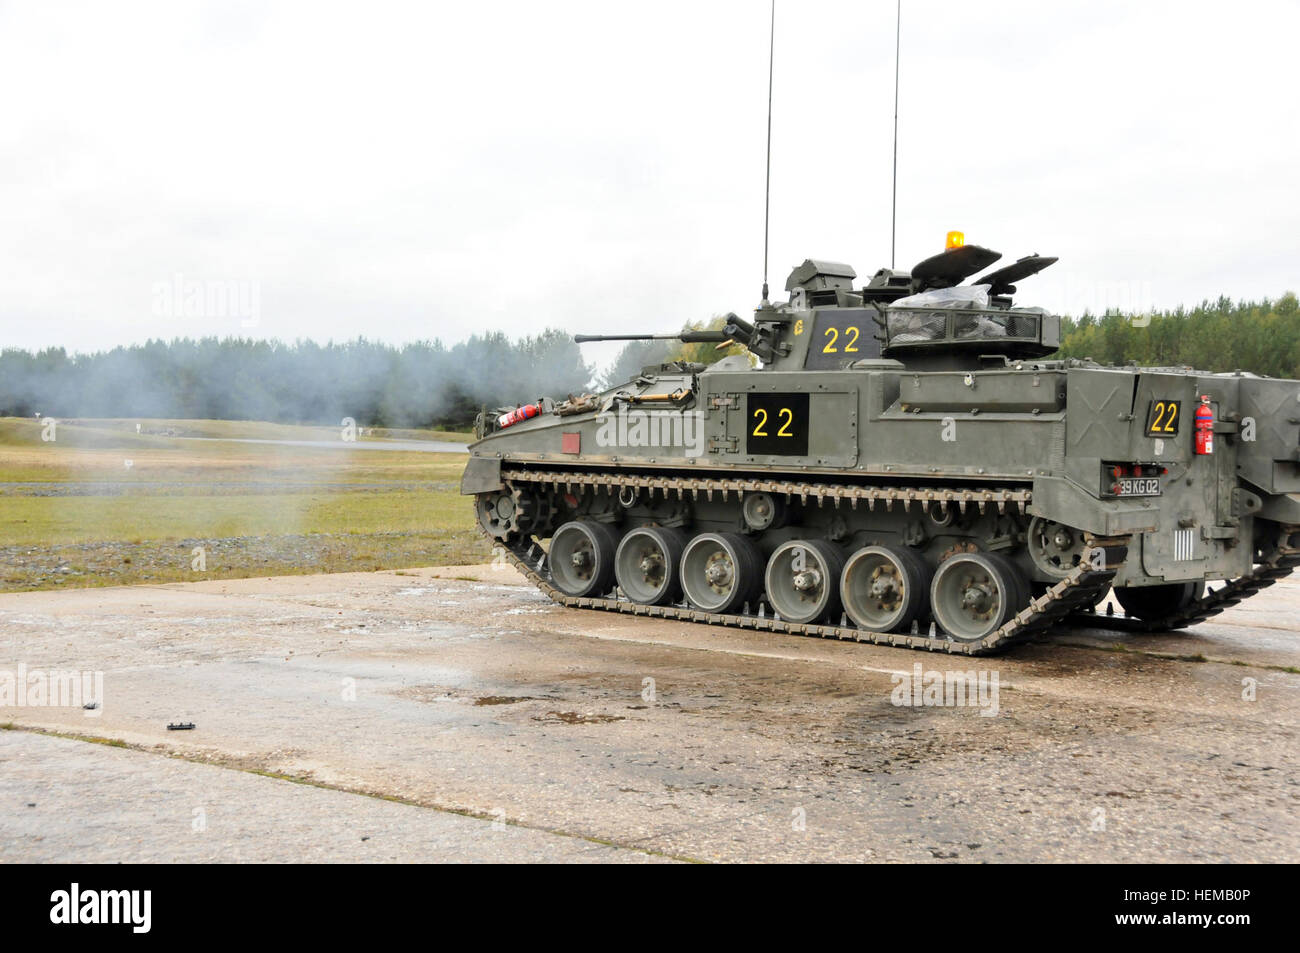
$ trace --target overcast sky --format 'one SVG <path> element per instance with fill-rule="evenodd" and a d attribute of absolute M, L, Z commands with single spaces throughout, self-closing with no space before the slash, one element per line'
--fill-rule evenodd
<path fill-rule="evenodd" d="M 0 346 L 91 350 L 158 337 L 241 334 L 288 339 L 458 340 L 488 328 L 518 335 L 557 325 L 576 332 L 675 330 L 683 321 L 755 306 L 761 285 L 768 9 L 765 2 L 614 3 L 69 3 L 0 3 Z M 1300 130 L 1295 59 L 1300 3 L 954 2 L 904 0 L 898 200 L 898 267 L 940 251 L 947 229 L 1004 253 L 1006 263 L 1031 252 L 1062 256 L 1057 267 L 1022 284 L 1020 302 L 1065 310 L 1172 306 L 1214 296 L 1271 297 L 1300 288 Z M 777 1 L 770 283 L 777 289 L 806 256 L 849 262 L 862 277 L 889 263 L 894 2 Z M 237 288 L 226 313 L 187 313 L 168 289 Z"/>

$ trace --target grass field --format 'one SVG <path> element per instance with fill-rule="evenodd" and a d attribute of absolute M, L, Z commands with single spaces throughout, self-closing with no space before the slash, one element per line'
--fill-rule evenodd
<path fill-rule="evenodd" d="M 38 420 L 0 419 L 0 591 L 293 573 L 360 570 L 474 562 L 486 559 L 490 551 L 474 528 L 472 507 L 457 491 L 464 454 L 352 448 L 339 439 L 339 429 L 220 421 L 142 421 L 139 434 L 133 421 L 59 421 L 52 442 Z M 190 436 L 267 440 L 326 440 L 331 446 L 313 447 L 192 440 Z M 404 440 L 466 441 L 464 434 L 403 431 L 388 434 Z M 363 434 L 357 440 L 379 440 L 379 435 Z"/>

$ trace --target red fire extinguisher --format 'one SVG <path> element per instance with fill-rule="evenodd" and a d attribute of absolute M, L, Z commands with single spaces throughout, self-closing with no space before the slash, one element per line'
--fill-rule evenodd
<path fill-rule="evenodd" d="M 498 423 L 499 428 L 505 428 L 536 416 L 542 412 L 539 404 L 525 404 L 508 413 L 499 416 Z"/>
<path fill-rule="evenodd" d="M 1213 429 L 1214 417 L 1209 395 L 1202 395 L 1195 413 L 1195 453 L 1199 455 L 1208 455 L 1213 454 Z"/>

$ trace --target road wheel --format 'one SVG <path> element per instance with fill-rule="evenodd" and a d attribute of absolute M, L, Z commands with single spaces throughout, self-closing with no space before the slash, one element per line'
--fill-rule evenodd
<path fill-rule="evenodd" d="M 943 562 L 935 574 L 931 587 L 931 607 L 935 620 L 944 631 L 958 641 L 975 641 L 997 630 L 1028 603 L 1028 591 L 1014 565 L 999 555 L 978 552 L 955 554 Z"/>
<path fill-rule="evenodd" d="M 833 544 L 823 540 L 793 540 L 779 546 L 768 561 L 765 576 L 767 601 L 782 620 L 798 624 L 811 623 L 838 616 L 840 608 L 839 583 L 844 561 L 841 551 Z"/>
<path fill-rule="evenodd" d="M 663 605 L 675 602 L 681 594 L 679 563 L 687 541 L 684 535 L 676 529 L 648 526 L 630 530 L 620 542 L 614 560 L 615 576 L 625 595 L 634 602 L 649 605 Z"/>
<path fill-rule="evenodd" d="M 571 596 L 602 596 L 612 588 L 617 537 L 613 529 L 606 524 L 585 520 L 575 520 L 563 524 L 552 537 L 548 555 L 548 561 L 552 582 L 563 592 Z"/>
<path fill-rule="evenodd" d="M 1035 517 L 1031 522 L 1026 535 L 1029 553 L 1037 568 L 1047 575 L 1057 580 L 1065 578 L 1084 560 L 1088 548 L 1085 534 L 1064 524 Z"/>
<path fill-rule="evenodd" d="M 681 583 L 688 601 L 697 608 L 715 613 L 733 613 L 742 611 L 745 603 L 756 600 L 762 583 L 762 555 L 752 541 L 740 535 L 728 533 L 707 533 L 696 537 L 687 544 L 680 562 Z"/>
<path fill-rule="evenodd" d="M 916 553 L 904 547 L 882 546 L 869 546 L 855 552 L 844 566 L 840 583 L 841 595 L 846 613 L 859 628 L 877 632 L 905 632 L 916 619 L 923 618 L 929 611 L 931 573 L 928 567 Z"/>

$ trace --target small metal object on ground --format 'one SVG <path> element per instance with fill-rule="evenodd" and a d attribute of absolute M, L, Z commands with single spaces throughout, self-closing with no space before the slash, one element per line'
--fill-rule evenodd
<path fill-rule="evenodd" d="M 168 730 L 192 730 L 196 727 L 194 723 L 185 723 L 183 722 L 174 724 L 170 723 L 166 726 Z"/>

